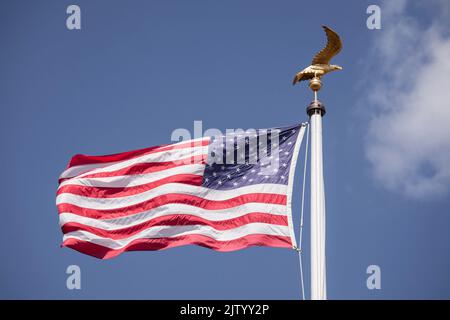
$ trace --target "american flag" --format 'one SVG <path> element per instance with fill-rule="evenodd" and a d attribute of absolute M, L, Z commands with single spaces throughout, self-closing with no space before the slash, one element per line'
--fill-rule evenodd
<path fill-rule="evenodd" d="M 62 245 L 101 259 L 112 258 L 125 251 L 158 250 L 190 244 L 194 244 L 220 251 L 231 251 L 253 246 L 296 247 L 291 211 L 291 205 L 294 173 L 298 153 L 305 129 L 305 123 L 288 127 L 228 132 L 224 136 L 208 137 L 116 154 L 100 156 L 76 155 L 71 159 L 66 169 L 60 176 L 56 200 L 60 224 L 64 236 Z"/>

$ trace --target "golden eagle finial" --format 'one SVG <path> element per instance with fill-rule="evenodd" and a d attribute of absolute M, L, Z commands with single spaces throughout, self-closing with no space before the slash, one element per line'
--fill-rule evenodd
<path fill-rule="evenodd" d="M 342 67 L 335 65 L 330 65 L 329 63 L 331 59 L 341 51 L 342 47 L 342 43 L 340 38 L 338 34 L 330 28 L 323 25 L 323 28 L 326 34 L 327 38 L 327 42 L 326 46 L 315 55 L 310 66 L 297 73 L 293 81 L 294 86 L 298 82 L 315 78 L 319 78 L 327 73 L 337 70 L 342 70 Z"/>

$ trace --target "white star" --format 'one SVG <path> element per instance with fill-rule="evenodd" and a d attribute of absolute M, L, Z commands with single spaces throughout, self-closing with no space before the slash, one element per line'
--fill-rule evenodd
<path fill-rule="evenodd" d="M 285 163 L 282 164 L 283 167 L 287 167 L 287 164 Z"/>
<path fill-rule="evenodd" d="M 207 179 L 206 177 L 205 182 L 207 182 L 208 184 L 209 180 L 208 177 Z"/>
<path fill-rule="evenodd" d="M 218 184 L 221 185 L 222 185 L 222 181 L 218 181 Z"/>
<path fill-rule="evenodd" d="M 288 145 L 291 145 L 292 143 L 293 142 L 288 142 Z"/>
<path fill-rule="evenodd" d="M 233 185 L 236 186 L 239 184 L 235 182 L 234 181 Z"/>
<path fill-rule="evenodd" d="M 228 174 L 227 177 L 229 179 L 231 179 L 231 175 Z"/>
<path fill-rule="evenodd" d="M 254 179 L 249 179 L 249 182 L 252 182 L 253 180 Z"/>
<path fill-rule="evenodd" d="M 270 177 L 266 175 L 264 178 L 266 178 L 266 179 Z"/>
<path fill-rule="evenodd" d="M 254 169 L 252 169 L 251 172 L 253 173 L 257 170 Z"/>
<path fill-rule="evenodd" d="M 290 132 L 295 133 L 297 131 L 294 129 Z"/>
<path fill-rule="evenodd" d="M 281 176 L 281 179 L 284 180 L 285 178 L 285 176 Z"/>
<path fill-rule="evenodd" d="M 238 168 L 235 170 L 239 173 L 241 171 L 240 168 Z"/>
<path fill-rule="evenodd" d="M 221 166 L 221 170 L 224 170 L 225 168 L 225 166 Z"/>
<path fill-rule="evenodd" d="M 286 152 L 283 154 L 288 155 L 289 155 L 289 152 Z"/>
<path fill-rule="evenodd" d="M 286 136 L 283 136 L 282 140 L 283 139 L 284 142 L 287 138 Z"/>
<path fill-rule="evenodd" d="M 248 178 L 245 176 L 242 177 L 244 181 L 245 180 Z"/>
<path fill-rule="evenodd" d="M 272 171 L 277 172 L 278 172 L 278 169 L 275 169 Z"/>
<path fill-rule="evenodd" d="M 215 172 L 213 172 L 213 176 L 216 177 L 217 175 L 217 173 Z"/>

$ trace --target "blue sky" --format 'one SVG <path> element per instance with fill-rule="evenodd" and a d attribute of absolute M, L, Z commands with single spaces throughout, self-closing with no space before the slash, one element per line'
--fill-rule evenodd
<path fill-rule="evenodd" d="M 62 238 L 55 203 L 58 176 L 74 153 L 105 154 L 168 143 L 175 128 L 193 129 L 193 120 L 202 120 L 204 128 L 260 128 L 286 125 L 307 120 L 305 109 L 312 97 L 305 86 L 292 87 L 291 80 L 297 71 L 306 66 L 325 40 L 320 24 L 327 24 L 339 32 L 344 40 L 344 50 L 333 62 L 343 66 L 345 70 L 326 76 L 320 98 L 327 108 L 324 124 L 324 164 L 327 204 L 327 263 L 328 297 L 334 299 L 450 298 L 450 218 L 448 193 L 450 177 L 449 115 L 448 100 L 449 66 L 445 59 L 450 51 L 448 32 L 449 5 L 442 1 L 398 1 L 396 5 L 380 3 L 382 11 L 382 30 L 368 30 L 366 24 L 368 1 L 318 1 L 312 2 L 288 1 L 86 1 L 2 1 L 0 5 L 0 120 L 3 178 L 1 186 L 0 298 L 45 298 L 226 299 L 298 299 L 300 295 L 297 255 L 292 250 L 271 248 L 252 248 L 230 253 L 221 253 L 195 246 L 181 247 L 158 252 L 131 252 L 107 261 L 99 260 L 59 246 Z M 66 8 L 73 2 L 81 6 L 82 30 L 66 30 Z M 66 267 L 79 264 L 82 274 L 82 290 L 66 289 Z M 366 286 L 366 267 L 373 264 L 381 267 L 381 290 L 368 290 Z M 309 297 L 309 217 L 307 213 L 304 237 L 306 284 Z M 294 214 L 298 223 L 300 199 L 300 161 L 295 185 Z"/>

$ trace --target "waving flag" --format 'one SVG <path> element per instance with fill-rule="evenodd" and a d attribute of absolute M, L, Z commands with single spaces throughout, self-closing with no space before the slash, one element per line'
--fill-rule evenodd
<path fill-rule="evenodd" d="M 241 131 L 218 137 L 209 137 L 111 155 L 99 156 L 75 155 L 60 177 L 56 200 L 60 223 L 64 236 L 62 245 L 95 257 L 105 259 L 113 257 L 125 251 L 158 250 L 183 245 L 194 244 L 220 251 L 231 251 L 253 246 L 292 247 L 296 246 L 291 217 L 291 202 L 294 174 L 297 157 L 305 128 L 304 123 L 290 127 Z"/>

